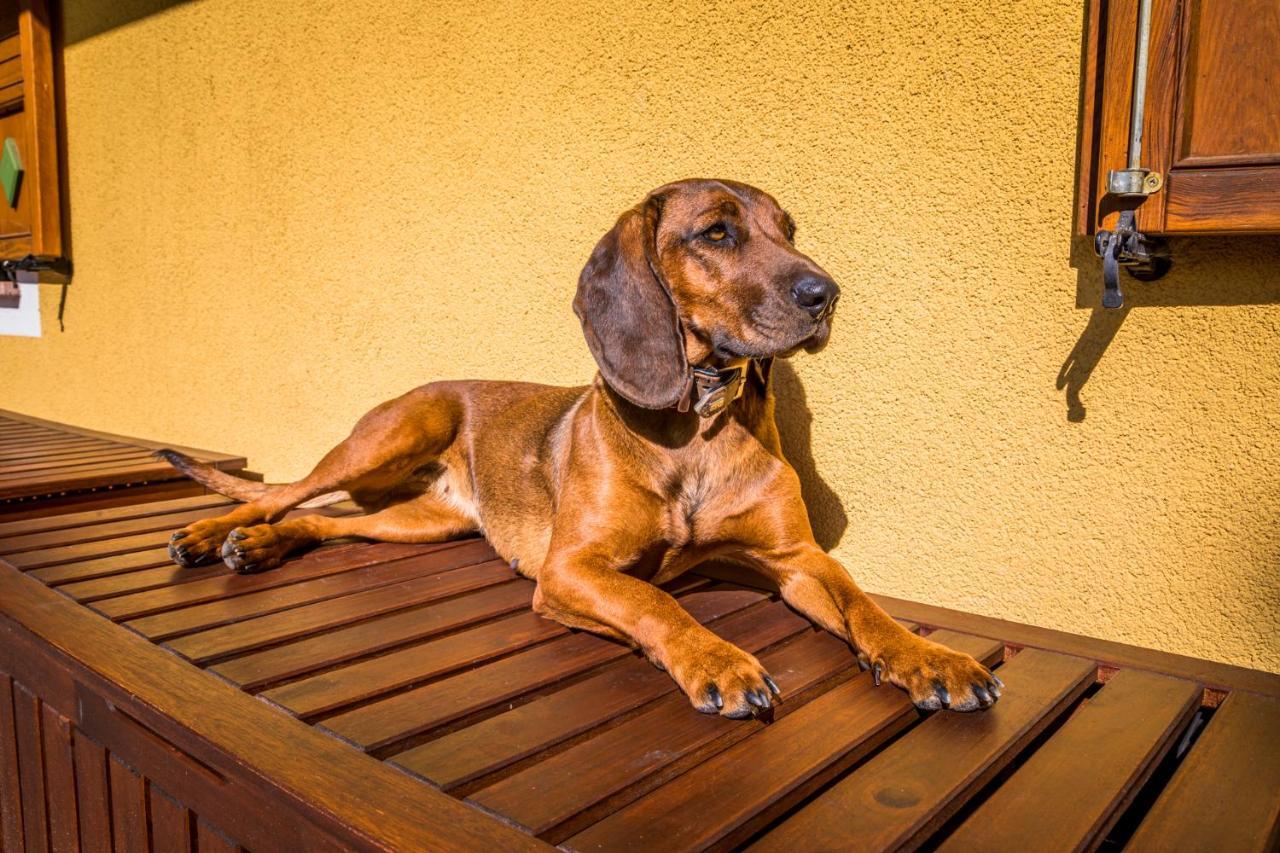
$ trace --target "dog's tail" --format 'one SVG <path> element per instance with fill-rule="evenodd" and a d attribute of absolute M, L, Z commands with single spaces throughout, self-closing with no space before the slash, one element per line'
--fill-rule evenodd
<path fill-rule="evenodd" d="M 253 481 L 227 473 L 209 464 L 198 461 L 183 453 L 170 449 L 161 449 L 154 452 L 156 457 L 165 461 L 184 474 L 212 491 L 222 495 L 246 502 L 261 498 L 281 488 L 282 484 L 270 484 Z M 350 494 L 345 491 L 335 491 L 314 498 L 298 505 L 298 508 L 319 508 L 350 499 Z"/>

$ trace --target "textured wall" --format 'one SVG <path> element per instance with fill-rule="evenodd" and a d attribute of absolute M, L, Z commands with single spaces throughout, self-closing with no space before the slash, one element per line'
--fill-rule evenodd
<path fill-rule="evenodd" d="M 76 279 L 60 334 L 54 289 L 47 289 L 43 340 L 0 339 L 6 369 L 0 406 L 115 431 L 246 453 L 269 478 L 296 478 L 371 404 L 436 377 L 506 377 L 578 384 L 594 370 L 569 306 L 577 271 L 614 216 L 654 185 L 688 175 L 731 176 L 772 190 L 800 221 L 799 243 L 840 280 L 845 292 L 833 345 L 783 377 L 790 445 L 807 483 L 820 534 L 870 590 L 1280 671 L 1280 282 L 1280 242 L 1260 239 L 1177 244 L 1178 269 L 1158 285 L 1130 284 L 1132 311 L 1099 315 L 1096 264 L 1070 237 L 1082 13 L 1080 0 L 1035 0 L 1010 17 L 1003 5 L 948 0 L 643 3 L 538 2 L 446 4 L 209 0 L 128 19 L 164 3 L 67 0 L 66 98 Z"/>

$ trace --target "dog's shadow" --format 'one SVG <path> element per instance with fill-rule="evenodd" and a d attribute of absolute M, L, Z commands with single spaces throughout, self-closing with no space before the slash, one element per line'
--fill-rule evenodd
<path fill-rule="evenodd" d="M 779 358 L 774 364 L 771 379 L 777 400 L 776 418 L 785 457 L 797 472 L 801 481 L 803 497 L 816 541 L 826 551 L 839 543 L 848 525 L 848 518 L 839 497 L 820 475 L 812 451 L 812 426 L 813 418 L 802 383 L 791 364 Z"/>

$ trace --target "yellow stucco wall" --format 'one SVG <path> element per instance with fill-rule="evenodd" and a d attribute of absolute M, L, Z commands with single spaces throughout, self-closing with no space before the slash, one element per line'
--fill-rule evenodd
<path fill-rule="evenodd" d="M 825 354 L 793 363 L 805 391 L 784 375 L 790 436 L 822 536 L 868 589 L 1280 672 L 1280 282 L 1280 242 L 1242 239 L 1177 244 L 1178 269 L 1161 284 L 1130 284 L 1132 312 L 1093 316 L 1099 283 L 1092 258 L 1070 239 L 1082 16 L 1081 0 L 996 4 L 955 0 L 636 3 L 418 3 L 207 0 L 128 19 L 166 3 L 67 0 L 65 65 L 75 281 L 60 334 L 54 288 L 45 292 L 43 340 L 0 339 L 0 406 L 114 431 L 243 453 L 271 479 L 297 477 L 372 404 L 428 380 L 447 377 L 512 378 L 579 384 L 594 370 L 569 305 L 579 266 L 617 213 L 654 185 L 689 175 L 735 177 L 773 191 L 800 221 L 799 241 L 845 288 L 835 338 Z"/>

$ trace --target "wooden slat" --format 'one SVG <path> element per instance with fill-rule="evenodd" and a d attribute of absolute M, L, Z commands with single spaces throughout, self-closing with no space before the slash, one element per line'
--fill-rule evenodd
<path fill-rule="evenodd" d="M 151 516 L 84 526 L 70 530 L 64 529 L 13 536 L 0 539 L 0 555 L 11 556 L 21 552 L 95 543 L 103 551 L 111 547 L 107 541 L 147 533 L 161 532 L 166 535 L 154 537 L 157 542 L 164 542 L 173 531 L 194 521 L 218 516 L 230 511 L 230 503 L 224 499 L 204 509 L 189 509 L 169 514 Z"/>
<path fill-rule="evenodd" d="M 146 568 L 173 565 L 166 548 L 153 548 L 147 550 L 114 555 L 69 563 L 34 570 L 30 572 L 31 577 L 52 586 L 64 583 L 120 574 Z"/>
<path fill-rule="evenodd" d="M 891 688 L 876 689 L 869 674 L 864 673 L 832 690 L 762 730 L 719 753 L 568 840 L 571 849 L 614 849 L 620 846 L 660 846 L 666 849 L 703 849 L 713 845 L 722 848 L 739 843 L 777 815 L 918 719 L 919 715 L 904 692 Z M 938 640 L 988 662 L 998 659 L 1004 648 L 996 641 L 949 634 Z M 685 819 L 696 812 L 698 820 Z"/>
<path fill-rule="evenodd" d="M 137 448 L 91 439 L 75 439 L 54 444 L 43 443 L 33 446 L 24 446 L 11 442 L 7 443 L 0 439 L 0 471 L 15 461 L 57 459 L 90 455 L 127 449 L 137 453 Z"/>
<path fill-rule="evenodd" d="M 222 562 L 190 569 L 180 567 L 170 562 L 165 565 L 76 582 L 59 586 L 60 592 L 82 603 L 92 603 L 108 598 L 134 594 L 226 575 L 229 571 Z"/>
<path fill-rule="evenodd" d="M 116 853 L 150 853 L 147 784 L 146 779 L 127 766 L 116 755 L 109 758 L 109 775 L 111 794 L 113 841 Z"/>
<path fill-rule="evenodd" d="M 0 521 L 0 541 L 14 537 L 58 530 L 67 532 L 71 541 L 82 541 L 73 530 L 78 527 L 91 526 L 173 513 L 198 510 L 213 506 L 233 504 L 231 499 L 215 494 L 206 494 L 197 496 L 122 505 L 107 508 L 57 514 L 15 521 Z"/>
<path fill-rule="evenodd" d="M 42 717 L 39 699 L 15 681 L 14 686 L 14 717 L 16 734 L 18 765 L 18 781 L 21 792 L 22 820 L 26 849 L 42 850 L 48 845 L 48 826 L 46 808 L 42 727 Z"/>
<path fill-rule="evenodd" d="M 1260 851 L 1276 850 L 1280 843 L 1280 701 L 1242 692 L 1232 693 L 1219 708 L 1125 848 L 1129 851 Z"/>
<path fill-rule="evenodd" d="M 326 719 L 323 726 L 351 741 L 373 748 L 423 732 L 520 695 L 632 654 L 628 647 L 588 633 L 575 633 L 485 665 Z M 745 590 L 693 592 L 681 598 L 682 605 L 697 621 L 708 622 L 764 600 L 763 594 Z"/>
<path fill-rule="evenodd" d="M 326 611 L 332 607 L 331 602 L 239 623 L 235 630 L 217 629 L 176 640 L 171 646 L 198 663 L 210 658 L 241 652 L 303 634 L 310 630 L 333 629 L 264 650 L 240 656 L 209 667 L 212 671 L 249 690 L 428 637 L 529 607 L 533 584 L 522 579 L 426 606 L 421 606 L 344 627 L 332 628 L 335 623 Z M 345 610 L 335 618 L 346 620 Z M 306 619 L 310 627 L 298 624 Z"/>
<path fill-rule="evenodd" d="M 85 851 L 96 851 L 109 850 L 112 842 L 110 803 L 109 761 L 105 750 L 77 730 L 74 734 L 74 747 L 79 829 L 82 846 Z"/>
<path fill-rule="evenodd" d="M 150 449 L 170 448 L 181 452 L 225 470 L 237 470 L 245 466 L 245 458 L 236 455 L 209 451 L 175 444 L 125 436 L 46 420 L 15 412 L 0 410 L 0 416 L 15 422 L 62 433 L 89 437 L 144 447 Z"/>
<path fill-rule="evenodd" d="M 798 811 L 760 840 L 753 850 L 793 850 L 797 845 L 878 851 L 918 845 L 1076 700 L 1095 679 L 1095 666 L 1091 661 L 1037 650 L 1023 650 L 999 670 L 1006 685 L 1001 701 L 985 712 L 969 714 L 947 713 L 935 714 Z M 848 815 L 857 815 L 857 821 L 846 820 Z"/>
<path fill-rule="evenodd" d="M 493 558 L 493 551 L 479 539 L 460 543 L 444 543 L 434 546 L 416 546 L 382 543 L 365 548 L 346 546 L 320 548 L 292 560 L 286 565 L 272 571 L 242 576 L 227 570 L 212 578 L 199 582 L 115 598 L 98 604 L 94 609 L 114 620 L 136 619 L 147 615 L 218 602 L 233 596 L 246 596 L 304 582 L 316 582 L 329 577 L 380 565 L 389 566 L 408 561 L 408 572 L 418 567 L 446 569 L 478 563 Z M 198 623 L 193 630 L 204 626 Z"/>
<path fill-rule="evenodd" d="M 529 611 L 442 638 L 415 645 L 352 664 L 263 692 L 261 696 L 301 716 L 312 716 L 329 712 L 414 683 L 431 679 L 563 634 L 566 628 Z"/>
<path fill-rule="evenodd" d="M 80 456 L 61 456 L 56 458 L 12 460 L 0 466 L 0 482 L 25 477 L 35 478 L 75 471 L 91 468 L 97 470 L 104 470 L 114 467 L 123 467 L 152 462 L 150 452 L 133 448 L 122 448 L 114 450 L 105 450 Z"/>
<path fill-rule="evenodd" d="M 9 675 L 0 672 L 0 848 L 9 851 L 24 850 L 23 818 L 19 786 L 20 779 L 15 714 L 15 695 L 14 682 Z"/>
<path fill-rule="evenodd" d="M 553 843 L 647 792 L 665 778 L 746 737 L 756 734 L 765 724 L 760 720 L 739 721 L 695 712 L 682 692 L 655 701 L 649 710 L 471 794 L 470 800 L 509 818 Z M 785 702 L 774 707 L 774 717 L 779 721 L 803 707 L 795 697 L 841 673 L 847 677 L 858 673 L 853 656 L 843 644 L 833 648 L 822 635 L 812 634 L 759 657 L 766 670 L 778 674 Z"/>
<path fill-rule="evenodd" d="M 166 547 L 172 532 L 162 530 L 135 534 L 102 541 L 94 541 L 65 545 L 60 545 L 4 556 L 6 562 L 22 570 L 27 570 L 114 555 Z"/>
<path fill-rule="evenodd" d="M 499 769 L 676 691 L 676 685 L 669 675 L 641 658 L 627 658 L 597 674 L 556 692 L 395 756 L 394 762 L 448 789 Z M 712 628 L 717 635 L 753 654 L 811 627 L 809 622 L 793 613 L 779 601 L 758 612 L 756 608 L 720 619 Z M 832 636 L 829 642 L 840 643 Z"/>
<path fill-rule="evenodd" d="M 1023 851 L 1047 851 L 1091 849 L 1101 842 L 1185 728 L 1199 706 L 1202 690 L 1199 684 L 1135 670 L 1121 670 L 1075 714 L 941 844 L 940 850 L 957 851 L 1012 849 Z M 1044 804 L 1053 803 L 1054 819 L 1045 821 Z"/>
<path fill-rule="evenodd" d="M 458 567 L 442 560 L 433 562 L 412 559 L 378 564 L 335 575 L 132 620 L 126 625 L 153 640 L 164 641 L 189 633 L 238 622 L 253 617 L 292 609 L 307 604 L 350 596 L 355 602 L 344 602 L 347 608 L 347 621 L 356 621 L 361 615 L 359 608 L 362 604 L 387 610 L 445 597 L 511 580 L 517 575 L 504 561 L 494 560 Z M 375 593 L 380 587 L 388 587 L 391 591 Z"/>
<path fill-rule="evenodd" d="M 193 850 L 192 839 L 192 815 L 189 810 L 172 799 L 153 784 L 150 788 L 149 800 L 153 849 L 156 853 L 189 853 Z"/>
<path fill-rule="evenodd" d="M 46 703 L 43 707 L 43 726 L 45 771 L 51 849 L 58 851 L 79 851 L 80 845 L 71 723 Z"/>

